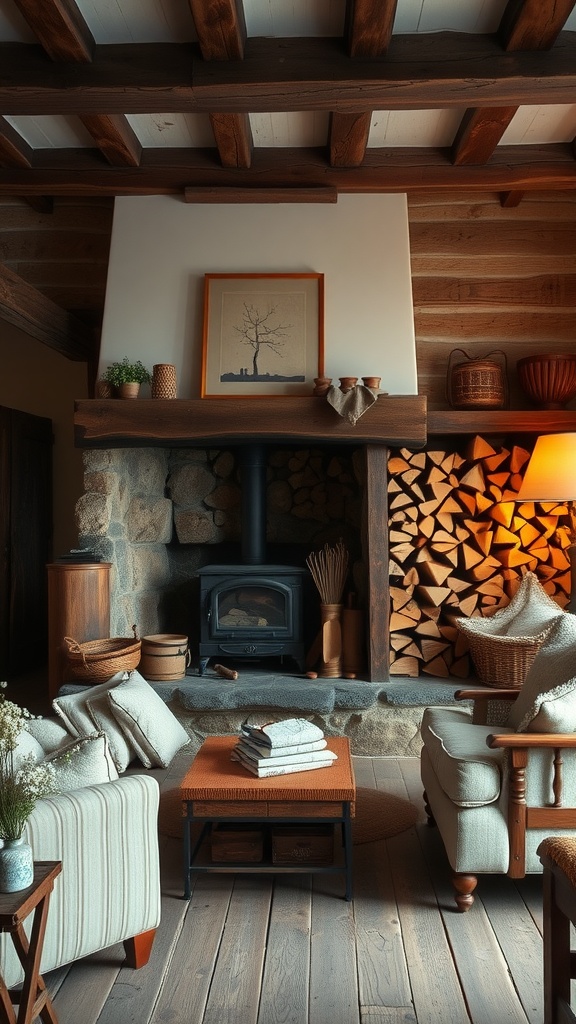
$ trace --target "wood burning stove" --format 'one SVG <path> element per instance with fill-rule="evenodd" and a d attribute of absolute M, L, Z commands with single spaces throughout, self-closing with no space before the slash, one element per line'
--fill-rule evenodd
<path fill-rule="evenodd" d="M 303 579 L 307 570 L 296 567 L 277 565 L 209 565 L 200 570 L 201 624 L 199 650 L 201 675 L 211 657 L 236 658 L 293 657 L 302 672 L 304 668 L 303 615 Z"/>
<path fill-rule="evenodd" d="M 199 647 L 200 675 L 204 671 L 210 658 L 239 658 L 292 657 L 297 663 L 300 671 L 304 670 L 303 603 L 303 583 L 310 576 L 306 568 L 266 563 L 266 450 L 264 445 L 255 443 L 240 446 L 241 491 L 242 495 L 241 549 L 242 563 L 206 565 L 199 570 L 200 586 L 200 638 Z"/>

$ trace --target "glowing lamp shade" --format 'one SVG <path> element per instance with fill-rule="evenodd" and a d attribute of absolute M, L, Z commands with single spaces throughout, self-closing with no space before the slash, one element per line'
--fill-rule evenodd
<path fill-rule="evenodd" d="M 576 500 L 576 432 L 544 435 L 538 437 L 518 494 L 518 501 L 560 501 L 565 502 Z"/>
<path fill-rule="evenodd" d="M 568 509 L 570 524 L 567 529 L 570 542 L 567 551 L 570 562 L 571 580 L 571 598 L 565 610 L 576 614 L 576 504 L 576 433 L 559 433 L 539 436 L 530 459 L 517 497 L 518 501 L 558 501 L 566 504 Z"/>

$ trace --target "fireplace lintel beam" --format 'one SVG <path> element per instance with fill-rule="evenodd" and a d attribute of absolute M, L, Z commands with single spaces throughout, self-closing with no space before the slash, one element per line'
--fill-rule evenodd
<path fill-rule="evenodd" d="M 204 399 L 137 399 L 132 401 L 116 399 L 89 399 L 76 401 L 74 414 L 75 446 L 81 448 L 169 447 L 197 447 L 235 444 L 252 440 L 283 443 L 368 444 L 422 448 L 427 442 L 426 397 L 421 395 L 391 396 L 381 396 L 353 426 L 339 415 L 324 399 L 315 397 L 287 397 Z"/>

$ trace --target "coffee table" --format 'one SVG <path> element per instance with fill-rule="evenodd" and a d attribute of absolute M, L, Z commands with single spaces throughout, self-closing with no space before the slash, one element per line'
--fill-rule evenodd
<path fill-rule="evenodd" d="M 181 783 L 184 819 L 184 899 L 190 899 L 192 871 L 271 873 L 341 872 L 345 875 L 345 900 L 352 899 L 352 850 L 351 819 L 354 815 L 356 789 L 348 738 L 329 738 L 329 747 L 339 758 L 329 767 L 268 778 L 256 778 L 238 762 L 231 760 L 231 753 L 237 742 L 238 736 L 214 736 L 206 739 Z M 263 826 L 299 824 L 303 827 L 324 824 L 341 825 L 343 859 L 328 865 L 296 864 L 280 866 L 268 860 L 219 864 L 201 861 L 200 853 L 215 824 L 235 822 Z M 191 828 L 197 821 L 203 824 L 198 840 L 192 845 Z"/>

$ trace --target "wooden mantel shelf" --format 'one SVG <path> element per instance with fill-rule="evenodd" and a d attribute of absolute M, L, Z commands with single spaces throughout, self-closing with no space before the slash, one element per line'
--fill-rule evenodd
<path fill-rule="evenodd" d="M 75 404 L 75 446 L 82 448 L 129 447 L 187 447 L 248 442 L 255 440 L 300 443 L 371 444 L 423 448 L 427 439 L 425 396 L 380 396 L 375 404 L 353 426 L 333 409 L 325 399 L 314 397 L 282 397 L 266 398 L 174 400 L 139 399 L 134 400 L 100 399 L 79 400 Z"/>

